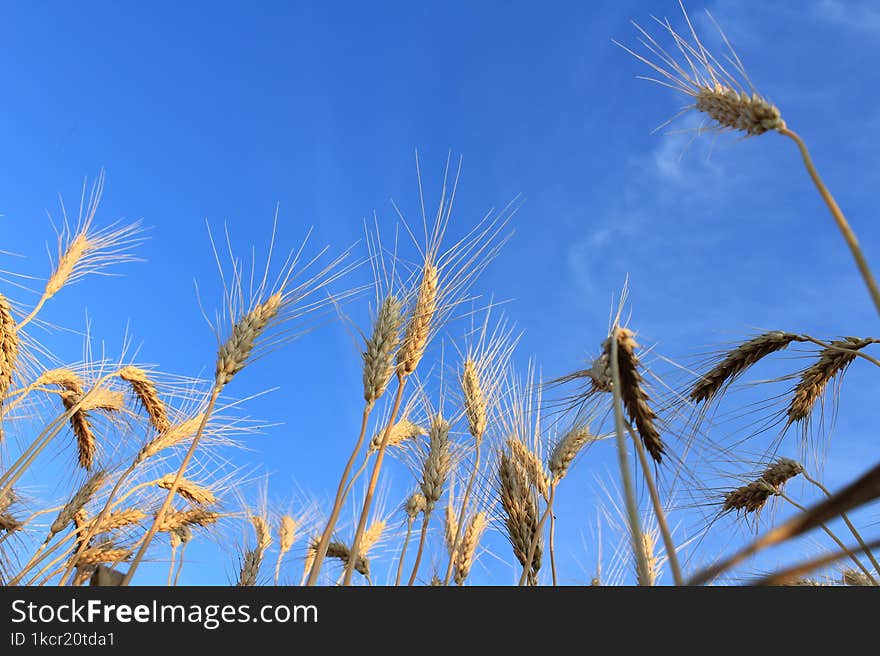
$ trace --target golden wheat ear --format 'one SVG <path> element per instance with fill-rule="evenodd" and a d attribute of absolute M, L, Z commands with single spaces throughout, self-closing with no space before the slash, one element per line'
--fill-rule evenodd
<path fill-rule="evenodd" d="M 166 407 L 159 395 L 155 384 L 146 370 L 130 365 L 119 370 L 118 375 L 121 379 L 129 383 L 136 398 L 147 414 L 152 425 L 158 433 L 166 432 L 171 426 Z"/>
<path fill-rule="evenodd" d="M 771 131 L 782 131 L 787 128 L 779 109 L 757 91 L 751 82 L 740 59 L 732 47 L 718 24 L 712 19 L 728 50 L 729 70 L 704 46 L 697 34 L 683 5 L 680 3 L 689 34 L 684 36 L 674 30 L 668 20 L 654 19 L 671 40 L 671 47 L 667 49 L 642 26 L 632 23 L 639 33 L 644 55 L 616 41 L 614 43 L 646 65 L 659 77 L 639 77 L 679 92 L 691 99 L 693 103 L 685 109 L 695 111 L 705 116 L 709 123 L 699 130 L 736 131 L 748 136 L 756 136 Z"/>
<path fill-rule="evenodd" d="M 539 513 L 537 495 L 529 481 L 529 475 L 514 455 L 504 451 L 500 456 L 498 469 L 499 493 L 501 504 L 504 511 L 504 521 L 508 537 L 516 557 L 523 568 L 528 567 L 527 576 L 529 585 L 536 585 L 542 561 L 542 536 L 538 533 Z M 530 550 L 534 552 L 530 563 L 529 558 Z"/>
<path fill-rule="evenodd" d="M 110 266 L 139 260 L 131 251 L 145 240 L 139 221 L 129 224 L 115 223 L 103 229 L 94 229 L 94 220 L 104 187 L 104 171 L 100 172 L 87 199 L 84 184 L 79 214 L 76 224 L 71 224 L 62 201 L 63 226 L 57 236 L 57 255 L 50 275 L 39 301 L 29 314 L 18 325 L 19 331 L 36 317 L 43 305 L 64 287 L 92 274 L 107 275 L 105 269 Z"/>
<path fill-rule="evenodd" d="M 6 297 L 0 294 L 0 407 L 11 384 L 16 365 L 18 354 L 18 339 L 15 321 L 12 314 L 12 308 Z"/>
<path fill-rule="evenodd" d="M 471 518 L 463 535 L 460 547 L 457 553 L 455 564 L 454 578 L 457 585 L 462 585 L 469 575 L 476 558 L 476 554 L 482 536 L 488 525 L 488 515 L 483 511 L 478 511 Z"/>
<path fill-rule="evenodd" d="M 50 527 L 50 537 L 62 531 L 73 521 L 75 516 L 95 495 L 102 486 L 106 480 L 106 473 L 102 471 L 98 471 L 91 475 L 80 487 L 63 507 Z"/>

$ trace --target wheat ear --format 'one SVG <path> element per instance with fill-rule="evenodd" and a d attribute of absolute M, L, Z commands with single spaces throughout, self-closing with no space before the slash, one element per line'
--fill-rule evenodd
<path fill-rule="evenodd" d="M 690 399 L 696 403 L 712 400 L 724 386 L 730 383 L 747 369 L 762 359 L 785 348 L 794 341 L 802 342 L 807 340 L 796 334 L 779 331 L 770 331 L 746 341 L 727 353 L 721 361 L 709 371 L 694 385 L 689 394 Z"/>
<path fill-rule="evenodd" d="M 464 533 L 460 548 L 456 553 L 455 575 L 454 579 L 456 584 L 460 586 L 465 582 L 472 568 L 481 537 L 488 524 L 488 517 L 484 511 L 478 511 L 471 518 Z"/>
<path fill-rule="evenodd" d="M 149 377 L 146 371 L 137 367 L 130 365 L 121 369 L 118 373 L 119 377 L 129 383 L 133 392 L 146 412 L 152 425 L 159 434 L 163 433 L 171 427 L 166 408 L 157 391 L 155 384 Z"/>
<path fill-rule="evenodd" d="M 842 375 L 845 369 L 852 363 L 856 356 L 855 352 L 875 342 L 872 338 L 861 338 L 849 337 L 843 340 L 834 341 L 820 353 L 818 360 L 803 372 L 799 381 L 794 390 L 792 399 L 787 410 L 788 424 L 807 419 L 810 415 L 816 403 L 822 396 L 830 380 L 838 375 Z"/>
<path fill-rule="evenodd" d="M 429 432 L 429 442 L 428 451 L 423 463 L 423 472 L 420 487 L 425 500 L 420 539 L 413 568 L 408 583 L 409 587 L 413 585 L 417 576 L 424 548 L 430 517 L 435 506 L 442 496 L 444 486 L 452 464 L 450 439 L 449 434 L 451 426 L 449 422 L 438 414 L 433 418 Z"/>
<path fill-rule="evenodd" d="M 283 515 L 278 525 L 279 553 L 276 564 L 274 581 L 276 585 L 278 584 L 282 562 L 284 557 L 291 549 L 297 537 L 297 522 L 291 515 Z"/>
<path fill-rule="evenodd" d="M 11 384 L 17 361 L 19 343 L 16 328 L 16 323 L 13 317 L 10 303 L 6 297 L 0 294 L 0 408 Z"/>

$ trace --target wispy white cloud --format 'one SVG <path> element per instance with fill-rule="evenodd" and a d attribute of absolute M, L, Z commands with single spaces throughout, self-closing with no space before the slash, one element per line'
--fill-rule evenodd
<path fill-rule="evenodd" d="M 812 5 L 812 13 L 820 19 L 828 21 L 850 30 L 869 34 L 880 37 L 880 6 L 875 2 L 870 2 L 855 0 L 848 0 L 844 2 L 837 0 L 819 0 Z"/>

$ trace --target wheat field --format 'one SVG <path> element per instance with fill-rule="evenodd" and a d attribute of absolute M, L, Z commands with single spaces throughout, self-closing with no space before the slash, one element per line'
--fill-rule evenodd
<path fill-rule="evenodd" d="M 281 213 L 261 225 L 270 236 L 260 249 L 211 224 L 204 246 L 216 264 L 212 299 L 199 288 L 197 303 L 207 321 L 203 369 L 183 375 L 172 362 L 155 365 L 139 360 L 137 347 L 114 353 L 86 330 L 82 360 L 66 361 L 54 349 L 71 330 L 43 317 L 59 298 L 76 292 L 76 283 L 106 275 L 149 275 L 149 263 L 135 265 L 148 234 L 140 222 L 102 220 L 103 172 L 83 186 L 76 216 L 63 209 L 45 276 L 39 279 L 4 270 L 0 292 L 0 580 L 5 585 L 185 585 L 190 569 L 210 570 L 212 583 L 239 585 L 520 585 L 878 585 L 877 526 L 870 513 L 880 493 L 880 465 L 855 459 L 842 486 L 824 482 L 827 453 L 847 450 L 845 435 L 829 439 L 850 368 L 871 372 L 879 339 L 868 335 L 808 334 L 788 325 L 743 332 L 732 342 L 672 356 L 640 334 L 641 308 L 628 297 L 640 280 L 620 280 L 607 307 L 608 325 L 578 326 L 584 359 L 571 362 L 536 362 L 519 350 L 525 326 L 510 320 L 510 307 L 483 284 L 483 274 L 504 257 L 525 200 L 518 197 L 473 219 L 458 213 L 456 196 L 465 180 L 461 159 L 450 154 L 434 177 L 416 154 L 417 209 L 365 220 L 362 240 L 352 245 L 325 245 L 307 231 L 291 246 Z M 846 252 L 878 313 L 880 292 L 857 235 L 814 164 L 805 139 L 786 122 L 784 96 L 776 105 L 754 87 L 730 40 L 710 16 L 720 50 L 711 50 L 682 5 L 678 19 L 637 23 L 616 51 L 649 82 L 677 99 L 693 138 L 777 139 L 776 147 L 794 147 L 803 165 L 803 194 L 818 194 L 817 213 L 803 221 L 834 225 L 835 241 L 825 247 Z M 309 371 L 294 364 L 319 331 L 346 333 L 359 375 L 356 398 L 327 400 L 335 409 L 357 408 L 346 434 L 306 435 L 332 485 L 325 490 L 297 491 L 280 502 L 273 492 L 298 476 L 296 460 L 252 469 L 242 454 L 258 446 L 257 435 L 277 417 L 254 419 L 247 409 L 270 387 L 296 391 L 309 385 Z M 589 510 L 598 527 L 582 545 L 557 540 L 557 530 L 585 523 L 580 501 L 584 482 L 600 489 L 601 506 Z M 259 362 L 294 354 L 282 380 L 259 380 Z M 566 571 L 578 549 L 591 552 L 588 568 Z M 770 552 L 784 554 L 784 563 L 760 559 Z"/>

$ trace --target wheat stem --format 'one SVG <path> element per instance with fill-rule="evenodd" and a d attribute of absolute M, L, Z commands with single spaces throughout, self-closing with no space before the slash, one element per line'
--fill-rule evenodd
<path fill-rule="evenodd" d="M 398 386 L 390 417 L 384 431 L 381 443 L 377 453 L 364 501 L 350 553 L 358 554 L 371 507 L 391 431 L 400 408 L 404 389 L 407 376 L 399 371 L 397 372 Z M 350 586 L 357 558 L 350 558 L 346 564 L 343 579 L 343 586 Z"/>
<path fill-rule="evenodd" d="M 10 579 L 7 585 L 17 585 L 28 571 L 32 569 L 44 561 L 53 554 L 67 542 L 72 538 L 77 536 L 78 531 L 73 531 L 60 539 L 51 546 L 44 550 L 39 555 L 35 554 L 31 559 L 14 578 Z"/>
<path fill-rule="evenodd" d="M 826 534 L 835 542 L 868 578 L 874 586 L 877 586 L 877 582 L 868 570 L 855 555 L 852 551 L 848 549 L 840 539 L 823 523 L 819 525 Z M 806 512 L 807 508 L 796 502 L 779 490 L 776 494 L 802 512 Z"/>
<path fill-rule="evenodd" d="M 362 448 L 368 423 L 368 419 L 373 406 L 369 401 L 363 409 L 361 426 L 356 444 L 347 462 L 340 478 L 334 503 L 331 513 L 316 549 L 315 558 L 308 578 L 307 585 L 312 586 L 316 584 L 319 575 L 323 560 L 326 555 L 336 524 L 347 494 L 347 486 L 352 468 Z"/>
<path fill-rule="evenodd" d="M 558 584 L 555 555 L 555 513 L 551 512 L 550 516 L 549 539 L 549 551 L 551 568 L 552 584 L 555 588 Z"/>
<path fill-rule="evenodd" d="M 872 550 L 868 548 L 866 544 L 858 531 L 849 519 L 846 512 L 839 513 L 852 534 L 858 542 L 863 551 L 874 567 L 878 574 L 880 574 L 880 565 L 873 554 Z M 803 477 L 810 483 L 817 487 L 828 497 L 832 496 L 829 490 L 819 481 L 810 477 L 806 471 L 801 471 Z"/>
<path fill-rule="evenodd" d="M 43 294 L 39 301 L 30 313 L 16 325 L 16 330 L 19 331 L 23 329 L 28 323 L 33 320 L 42 308 L 50 296 Z"/>
<path fill-rule="evenodd" d="M 407 586 L 413 586 L 418 572 L 424 549 L 429 521 L 430 515 L 430 511 L 426 510 L 423 515 L 423 520 L 420 535 L 420 539 L 413 568 Z"/>
<path fill-rule="evenodd" d="M 178 546 L 176 543 L 172 543 L 171 548 L 171 554 L 166 586 L 171 587 L 173 581 L 173 577 L 175 562 L 175 556 Z"/>
<path fill-rule="evenodd" d="M 628 421 L 626 426 L 634 443 L 634 447 L 638 455 L 652 502 L 672 573 L 675 585 L 680 586 L 684 583 L 675 545 L 672 539 L 668 525 L 664 508 L 660 500 L 658 492 L 648 459 L 640 440 Z"/>
<path fill-rule="evenodd" d="M 173 586 L 177 587 L 184 563 L 184 558 L 185 552 L 188 542 L 183 542 L 180 548 L 179 563 L 174 577 Z"/>
<path fill-rule="evenodd" d="M 813 163 L 806 145 L 799 135 L 786 127 L 779 129 L 779 133 L 792 139 L 797 145 L 806 168 L 813 182 L 832 215 L 841 233 L 849 248 L 863 279 L 869 290 L 876 309 L 880 313 L 880 290 L 860 246 L 857 238 L 840 208 L 820 177 Z"/>
<path fill-rule="evenodd" d="M 395 581 L 395 586 L 399 586 L 401 581 L 405 557 L 411 536 L 412 528 L 415 519 L 411 517 L 407 517 L 407 528 L 402 547 L 397 569 Z"/>
<path fill-rule="evenodd" d="M 461 546 L 465 532 L 462 528 L 465 520 L 467 508 L 472 491 L 473 485 L 477 476 L 480 464 L 480 441 L 476 445 L 475 461 L 474 466 L 471 472 L 466 488 L 455 529 L 453 541 L 453 548 L 450 553 L 448 567 L 443 582 L 444 587 L 448 585 L 453 571 L 453 567 Z"/>
<path fill-rule="evenodd" d="M 540 519 L 530 542 L 529 550 L 518 585 L 521 587 L 525 585 L 528 578 L 538 545 L 540 541 L 544 525 L 547 519 L 552 513 L 552 509 L 558 480 L 555 477 L 550 484 L 546 508 Z"/>

